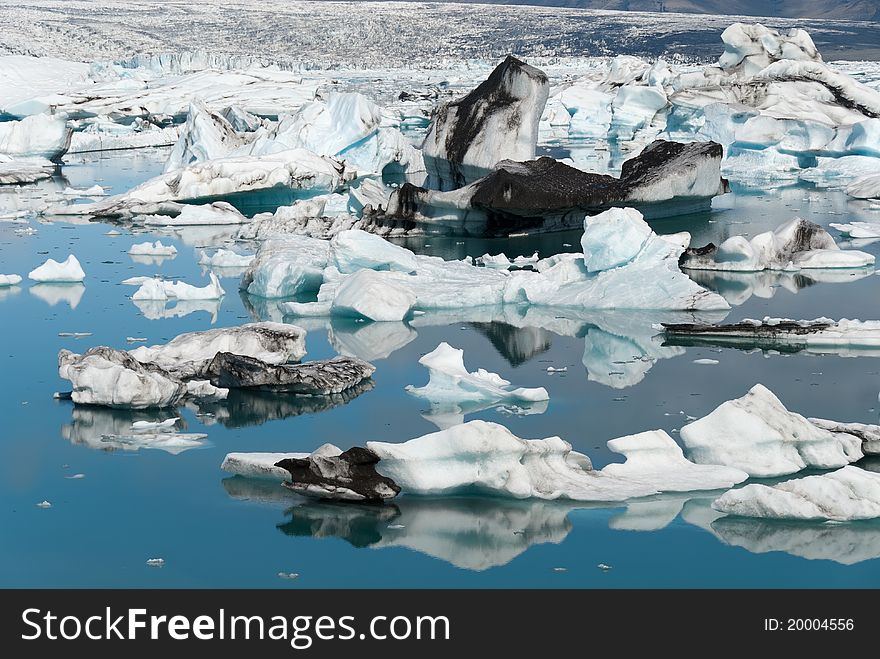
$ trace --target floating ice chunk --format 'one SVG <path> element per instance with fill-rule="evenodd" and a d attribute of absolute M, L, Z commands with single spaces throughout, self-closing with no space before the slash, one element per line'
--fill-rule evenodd
<path fill-rule="evenodd" d="M 866 321 L 842 319 L 838 322 L 828 318 L 819 318 L 812 320 L 798 320 L 766 317 L 762 320 L 745 319 L 737 323 L 716 325 L 686 324 L 675 324 L 665 323 L 660 326 L 664 330 L 667 344 L 678 345 L 730 345 L 744 347 L 785 348 L 820 353 L 832 352 L 846 354 L 873 354 L 880 349 L 880 321 Z"/>
<path fill-rule="evenodd" d="M 424 398 L 434 403 L 476 401 L 489 403 L 512 402 L 532 402 L 549 400 L 549 395 L 544 387 L 534 388 L 511 388 L 510 382 L 493 373 L 480 369 L 471 373 L 466 370 L 463 361 L 463 350 L 454 348 L 443 341 L 431 352 L 421 357 L 419 363 L 429 369 L 429 383 L 423 387 L 406 386 L 406 389 L 410 394 Z"/>
<path fill-rule="evenodd" d="M 251 265 L 255 257 L 254 255 L 241 255 L 231 250 L 223 249 L 219 249 L 211 255 L 203 252 L 200 256 L 198 263 L 202 265 L 214 268 L 246 268 Z"/>
<path fill-rule="evenodd" d="M 140 287 L 132 296 L 132 300 L 166 300 L 170 299 L 185 300 L 213 300 L 220 299 L 225 293 L 216 275 L 212 272 L 209 273 L 210 283 L 203 287 L 197 287 L 178 281 L 172 283 L 157 278 L 148 280 L 142 283 Z"/>
<path fill-rule="evenodd" d="M 497 66 L 486 80 L 464 97 L 440 107 L 436 112 L 422 147 L 428 165 L 435 160 L 434 168 L 444 162 L 453 165 L 489 169 L 504 159 L 528 160 L 534 157 L 540 119 L 549 94 L 548 78 L 543 72 L 511 56 Z"/>
<path fill-rule="evenodd" d="M 653 233 L 638 211 L 632 208 L 619 209 L 615 208 L 592 217 L 588 217 L 584 222 L 584 231 L 581 241 L 586 269 L 590 272 L 598 272 L 611 269 L 625 264 L 631 261 L 637 256 Z"/>
<path fill-rule="evenodd" d="M 20 283 L 22 280 L 21 276 L 14 274 L 0 274 L 0 288 L 5 287 L 14 286 Z"/>
<path fill-rule="evenodd" d="M 825 469 L 845 466 L 862 458 L 861 439 L 851 435 L 831 432 L 811 423 L 801 415 L 789 412 L 773 393 L 758 383 L 742 398 L 724 402 L 708 415 L 681 428 L 680 435 L 690 459 L 698 464 L 725 465 L 746 471 L 750 476 L 767 477 L 791 474 L 809 467 Z"/>
<path fill-rule="evenodd" d="M 50 258 L 44 264 L 33 270 L 29 273 L 28 277 L 32 280 L 39 282 L 64 283 L 80 283 L 85 279 L 85 274 L 79 262 L 75 256 L 71 254 L 64 262 L 60 263 Z"/>
<path fill-rule="evenodd" d="M 474 259 L 474 263 L 485 267 L 507 269 L 513 266 L 520 267 L 537 264 L 540 258 L 537 251 L 531 256 L 520 256 L 510 259 L 503 253 L 495 255 L 491 255 L 487 253 Z"/>
<path fill-rule="evenodd" d="M 719 67 L 732 73 L 738 73 L 744 76 L 754 75 L 772 63 L 782 59 L 812 61 L 821 61 L 821 57 L 811 38 L 807 32 L 801 29 L 791 29 L 786 34 L 770 29 L 758 23 L 752 24 L 734 23 L 722 32 L 721 38 L 724 43 L 724 52 L 719 60 Z"/>
<path fill-rule="evenodd" d="M 696 464 L 685 459 L 682 450 L 668 434 L 660 429 L 608 440 L 608 449 L 626 456 L 626 462 L 622 464 L 612 463 L 603 468 L 601 472 L 651 485 L 659 491 L 672 492 L 678 491 L 685 492 L 729 488 L 745 480 L 750 476 L 744 471 L 731 467 L 706 464 Z"/>
<path fill-rule="evenodd" d="M 546 370 L 548 374 L 552 374 L 556 373 L 567 372 L 568 368 L 567 366 L 565 367 L 556 368 L 556 367 L 549 366 Z"/>
<path fill-rule="evenodd" d="M 52 507 L 52 505 L 48 500 L 44 500 L 44 501 L 38 503 L 36 507 L 44 508 L 44 509 Z"/>
<path fill-rule="evenodd" d="M 131 246 L 128 252 L 131 255 L 160 256 L 167 256 L 172 257 L 177 255 L 177 249 L 172 245 L 165 245 L 158 240 L 153 243 L 147 242 L 135 244 Z"/>
<path fill-rule="evenodd" d="M 331 444 L 324 444 L 304 459 L 285 459 L 277 464 L 289 472 L 291 480 L 283 483 L 285 487 L 305 496 L 336 500 L 378 502 L 395 497 L 401 489 L 390 479 L 377 472 L 376 467 L 379 458 L 369 449 L 354 447 L 343 452 L 337 447 Z"/>
<path fill-rule="evenodd" d="M 874 265 L 874 256 L 860 251 L 840 249 L 829 234 L 818 225 L 797 217 L 779 227 L 774 231 L 762 233 L 748 240 L 741 236 L 732 236 L 716 248 L 712 246 L 686 250 L 681 267 L 688 269 L 753 272 L 767 269 L 776 270 L 858 268 Z"/>
<path fill-rule="evenodd" d="M 309 458 L 309 453 L 271 453 L 250 452 L 246 453 L 230 453 L 226 455 L 220 468 L 227 472 L 250 478 L 270 479 L 279 483 L 290 478 L 290 474 L 285 468 L 274 466 L 279 462 L 286 459 L 305 459 Z"/>
<path fill-rule="evenodd" d="M 728 491 L 712 503 L 713 509 L 732 515 L 750 517 L 781 519 L 848 521 L 880 517 L 880 475 L 851 466 L 846 466 L 834 472 L 786 481 L 773 486 L 753 484 Z"/>
<path fill-rule="evenodd" d="M 329 312 L 335 315 L 360 317 L 373 321 L 401 321 L 409 315 L 417 299 L 416 295 L 404 286 L 398 285 L 394 273 L 378 272 L 368 269 L 360 270 L 346 278 L 338 288 Z"/>
<path fill-rule="evenodd" d="M 418 261 L 413 252 L 390 242 L 378 236 L 361 231 L 352 230 L 339 233 L 331 241 L 331 249 L 335 264 L 340 273 L 346 274 L 355 272 L 362 269 L 383 270 L 389 270 L 397 272 L 408 273 L 415 271 L 418 266 Z"/>
<path fill-rule="evenodd" d="M 880 238 L 880 223 L 874 222 L 866 222 L 854 221 L 854 222 L 842 224 L 840 223 L 830 223 L 830 226 L 852 239 L 873 239 Z"/>
<path fill-rule="evenodd" d="M 210 204 L 195 205 L 183 204 L 178 215 L 151 215 L 142 217 L 145 226 L 194 226 L 231 225 L 247 223 L 249 220 L 230 204 L 221 200 Z"/>
<path fill-rule="evenodd" d="M 265 298 L 291 297 L 301 293 L 318 291 L 323 279 L 323 273 L 330 258 L 330 242 L 303 236 L 288 236 L 282 239 L 264 241 L 250 267 L 242 277 L 240 288 L 253 295 Z"/>
<path fill-rule="evenodd" d="M 876 174 L 859 179 L 847 187 L 847 194 L 852 197 L 862 199 L 880 199 L 880 174 Z"/>
<path fill-rule="evenodd" d="M 131 430 L 140 431 L 158 429 L 163 429 L 173 427 L 179 419 L 179 417 L 175 417 L 160 421 L 136 421 L 131 424 Z"/>
<path fill-rule="evenodd" d="M 693 360 L 693 363 L 699 365 L 715 365 L 720 364 L 718 360 L 706 358 L 697 359 Z"/>
<path fill-rule="evenodd" d="M 281 392 L 309 396 L 330 396 L 357 388 L 375 372 L 375 368 L 370 364 L 354 357 L 340 356 L 331 359 L 295 364 L 268 364 L 252 357 L 237 355 L 227 352 L 219 352 L 206 369 L 206 375 L 216 387 Z"/>
<path fill-rule="evenodd" d="M 93 197 L 106 196 L 106 192 L 101 185 L 97 184 L 89 188 L 83 189 L 78 189 L 70 187 L 65 188 L 62 193 L 67 196 L 82 197 Z"/>
<path fill-rule="evenodd" d="M 165 564 L 165 560 L 162 558 L 149 558 L 146 562 L 147 566 L 158 567 L 163 567 Z"/>
<path fill-rule="evenodd" d="M 26 117 L 20 121 L 10 121 L 0 122 L 0 154 L 4 154 L 17 158 L 43 158 L 53 161 L 60 159 L 69 148 L 72 131 L 67 125 L 67 117 L 63 115 L 40 114 Z"/>
<path fill-rule="evenodd" d="M 862 442 L 862 450 L 865 455 L 880 455 L 880 426 L 872 424 L 850 423 L 845 423 L 810 417 L 808 421 L 818 427 L 829 431 L 836 434 L 839 433 L 860 438 Z"/>

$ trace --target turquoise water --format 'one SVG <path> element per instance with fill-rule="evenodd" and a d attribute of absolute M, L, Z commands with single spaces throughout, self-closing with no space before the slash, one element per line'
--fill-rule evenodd
<path fill-rule="evenodd" d="M 129 298 L 134 289 L 118 283 L 127 277 L 158 273 L 202 286 L 208 279 L 196 263 L 199 247 L 222 240 L 229 230 L 188 230 L 177 233 L 105 235 L 111 225 L 30 222 L 37 234 L 15 235 L 20 225 L 0 222 L 0 272 L 25 274 L 46 259 L 76 254 L 88 275 L 84 288 L 22 285 L 0 293 L 0 519 L 0 586 L 216 587 L 877 587 L 880 583 L 880 523 L 793 524 L 713 518 L 710 494 L 670 497 L 605 508 L 478 498 L 425 499 L 404 497 L 382 508 L 308 502 L 272 485 L 229 476 L 218 468 L 229 451 L 307 451 L 329 441 L 345 447 L 373 440 L 401 441 L 435 430 L 423 402 L 404 393 L 405 384 L 423 385 L 428 376 L 416 360 L 443 340 L 464 349 L 466 366 L 496 371 L 520 386 L 545 386 L 552 396 L 545 413 L 518 417 L 493 408 L 466 415 L 503 423 L 520 437 L 562 436 L 600 466 L 618 458 L 604 447 L 609 438 L 658 427 L 675 435 L 688 416 L 698 417 L 761 381 L 792 410 L 815 416 L 877 424 L 880 359 L 694 348 L 646 348 L 657 315 L 610 313 L 568 318 L 505 319 L 488 309 L 454 317 L 428 314 L 409 325 L 306 321 L 308 358 L 326 358 L 341 349 L 371 358 L 377 368 L 373 387 L 348 402 L 321 411 L 285 397 L 242 395 L 208 409 L 180 409 L 187 431 L 207 433 L 205 446 L 175 454 L 159 450 L 111 450 L 102 433 L 126 431 L 132 420 L 170 415 L 79 408 L 51 396 L 67 384 L 57 377 L 56 355 L 62 347 L 81 352 L 96 344 L 125 348 L 128 335 L 161 343 L 182 332 L 280 317 L 276 304 L 240 296 L 235 275 L 221 278 L 226 294 L 220 304 L 178 310 L 178 317 L 157 318 L 160 309 L 139 309 Z M 712 213 L 657 222 L 658 231 L 692 230 L 695 246 L 735 234 L 756 234 L 798 214 L 821 224 L 880 216 L 865 203 L 848 201 L 841 193 L 795 187 L 763 191 L 740 189 L 716 202 Z M 718 283 L 738 301 L 726 320 L 765 316 L 877 318 L 878 278 L 869 272 L 836 284 L 783 278 Z M 160 171 L 166 153 L 146 150 L 71 161 L 60 179 L 16 191 L 0 188 L 0 210 L 51 199 L 63 186 L 88 187 L 99 182 L 119 192 Z M 577 250 L 579 236 L 573 232 L 535 238 L 486 241 L 428 238 L 407 245 L 449 258 L 504 250 L 510 255 Z M 126 254 L 131 244 L 159 238 L 178 247 L 177 258 L 143 265 Z M 166 559 L 162 569 L 145 565 L 153 556 Z M 546 367 L 569 367 L 565 374 L 547 375 Z M 714 367 L 693 364 L 699 358 L 718 359 Z M 92 332 L 83 338 L 58 336 L 65 332 Z M 859 247 L 880 255 L 880 242 Z M 620 353 L 641 358 L 616 365 Z M 279 572 L 300 574 L 294 581 L 277 577 Z"/>

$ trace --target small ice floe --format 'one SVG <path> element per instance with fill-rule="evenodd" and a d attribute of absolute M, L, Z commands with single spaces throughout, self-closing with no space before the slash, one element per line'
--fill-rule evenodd
<path fill-rule="evenodd" d="M 36 504 L 37 507 L 46 509 L 52 507 L 52 505 L 48 500 L 44 500 Z"/>
<path fill-rule="evenodd" d="M 555 368 L 557 367 L 548 366 L 546 370 L 548 374 L 567 372 L 567 366 L 565 367 Z"/>
<path fill-rule="evenodd" d="M 146 560 L 146 565 L 154 567 L 163 567 L 165 564 L 165 560 L 162 558 L 150 558 Z"/>
<path fill-rule="evenodd" d="M 405 527 L 405 525 L 401 524 L 392 524 L 387 526 L 388 529 L 396 529 L 394 530 L 406 528 Z"/>
<path fill-rule="evenodd" d="M 106 196 L 106 191 L 99 185 L 97 184 L 89 188 L 81 189 L 67 187 L 63 190 L 62 194 L 66 196 L 79 197 L 93 197 Z"/>
<path fill-rule="evenodd" d="M 169 428 L 174 426 L 179 419 L 179 417 L 174 417 L 166 420 L 154 422 L 148 421 L 137 421 L 131 424 L 131 430 L 140 431 Z"/>
<path fill-rule="evenodd" d="M 523 401 L 532 402 L 549 400 L 549 394 L 543 387 L 533 388 L 512 388 L 510 382 L 502 378 L 498 374 L 479 369 L 473 372 L 467 372 L 463 362 L 463 350 L 454 348 L 443 341 L 436 349 L 420 358 L 419 363 L 429 369 L 429 383 L 422 388 L 409 385 L 405 388 L 410 394 L 424 398 L 433 402 L 454 401 L 478 401 L 492 403 L 510 401 Z"/>
<path fill-rule="evenodd" d="M 85 478 L 85 474 L 81 473 L 75 473 L 77 474 L 69 475 L 64 477 L 65 479 L 74 480 L 78 480 L 83 479 Z"/>
<path fill-rule="evenodd" d="M 151 281 L 155 278 L 146 276 L 136 276 L 125 279 L 120 283 L 123 285 L 140 286 L 148 281 Z"/>
<path fill-rule="evenodd" d="M 720 363 L 718 360 L 707 358 L 697 359 L 693 360 L 693 363 L 699 365 L 716 365 Z"/>
<path fill-rule="evenodd" d="M 554 567 L 553 570 L 555 572 L 566 572 L 567 570 L 567 568 L 563 567 Z"/>
<path fill-rule="evenodd" d="M 285 572 L 281 571 L 276 575 L 280 578 L 290 580 L 296 579 L 300 576 L 299 573 L 291 572 Z"/>
<path fill-rule="evenodd" d="M 37 230 L 31 227 L 26 227 L 22 228 L 14 229 L 13 234 L 20 236 L 27 236 L 36 234 Z"/>
<path fill-rule="evenodd" d="M 484 267 L 502 269 L 507 269 L 511 267 L 522 267 L 535 265 L 540 260 L 537 250 L 531 257 L 522 256 L 518 256 L 513 259 L 509 259 L 504 253 L 493 255 L 487 253 L 474 259 L 474 264 L 478 266 L 482 265 Z"/>
<path fill-rule="evenodd" d="M 613 568 L 609 565 L 604 563 L 599 563 L 596 567 L 604 572 L 606 572 Z"/>
<path fill-rule="evenodd" d="M 59 332 L 57 336 L 61 337 L 78 338 L 82 338 L 92 336 L 93 332 Z"/>
<path fill-rule="evenodd" d="M 203 287 L 197 287 L 181 281 L 170 282 L 157 278 L 153 278 L 142 282 L 139 289 L 132 296 L 132 300 L 167 300 L 171 299 L 182 300 L 213 300 L 222 298 L 225 293 L 215 273 L 209 273 L 210 283 Z"/>
<path fill-rule="evenodd" d="M 0 274 L 0 288 L 14 286 L 21 283 L 22 279 L 19 275 L 15 274 Z"/>
<path fill-rule="evenodd" d="M 130 247 L 128 254 L 134 256 L 149 256 L 172 257 L 177 256 L 177 249 L 172 245 L 165 245 L 158 240 L 153 243 L 146 242 L 135 244 Z"/>
<path fill-rule="evenodd" d="M 42 265 L 30 272 L 28 276 L 31 280 L 38 282 L 51 282 L 58 283 L 81 282 L 85 279 L 85 274 L 79 262 L 75 256 L 71 254 L 64 262 L 60 263 L 50 258 Z"/>
<path fill-rule="evenodd" d="M 118 236 L 123 234 L 119 231 L 115 229 L 112 229 L 108 231 L 103 235 L 110 236 Z"/>
<path fill-rule="evenodd" d="M 129 343 L 146 342 L 148 339 L 145 337 L 134 337 L 128 336 L 125 340 Z"/>

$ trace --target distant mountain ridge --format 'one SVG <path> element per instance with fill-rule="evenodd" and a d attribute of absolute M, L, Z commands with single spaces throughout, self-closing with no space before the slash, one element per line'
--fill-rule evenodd
<path fill-rule="evenodd" d="M 513 4 L 604 10 L 706 14 L 791 18 L 805 18 L 845 20 L 880 21 L 880 0 L 448 0 L 472 4 Z"/>

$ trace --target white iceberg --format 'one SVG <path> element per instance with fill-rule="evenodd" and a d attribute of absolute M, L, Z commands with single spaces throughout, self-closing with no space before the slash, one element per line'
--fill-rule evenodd
<path fill-rule="evenodd" d="M 174 257 L 177 253 L 177 249 L 172 245 L 165 245 L 158 240 L 153 243 L 147 242 L 135 244 L 131 246 L 128 252 L 129 255 L 156 256 L 161 256 Z"/>
<path fill-rule="evenodd" d="M 772 486 L 753 484 L 728 491 L 712 503 L 713 509 L 730 515 L 761 518 L 784 519 L 846 521 L 880 518 L 880 475 L 852 466 L 846 466 L 834 472 L 786 481 Z"/>
<path fill-rule="evenodd" d="M 20 275 L 14 274 L 0 274 L 0 288 L 14 286 L 21 283 L 22 279 Z"/>
<path fill-rule="evenodd" d="M 203 252 L 200 256 L 198 264 L 212 268 L 246 268 L 251 265 L 255 257 L 253 254 L 247 255 L 239 254 L 231 250 L 223 249 L 218 249 L 213 254 L 209 255 Z"/>
<path fill-rule="evenodd" d="M 512 388 L 510 382 L 495 374 L 480 368 L 472 373 L 467 371 L 464 365 L 464 351 L 453 347 L 443 341 L 431 352 L 421 357 L 418 362 L 429 370 L 429 383 L 422 387 L 407 386 L 406 390 L 411 394 L 428 400 L 433 403 L 454 402 L 482 402 L 486 403 L 515 402 L 533 402 L 550 400 L 546 388 Z"/>
<path fill-rule="evenodd" d="M 724 465 L 740 469 L 755 477 L 768 477 L 792 474 L 807 468 L 831 469 L 845 466 L 863 457 L 861 438 L 844 433 L 834 433 L 810 422 L 801 415 L 788 411 L 775 395 L 763 385 L 757 384 L 744 397 L 723 403 L 708 415 L 682 427 L 679 433 L 689 459 L 699 464 Z"/>
<path fill-rule="evenodd" d="M 730 308 L 725 299 L 698 286 L 678 269 L 678 260 L 690 239 L 688 235 L 659 236 L 650 231 L 646 240 L 642 240 L 644 221 L 637 212 L 613 208 L 602 215 L 613 217 L 621 230 L 615 235 L 628 237 L 627 226 L 636 225 L 640 248 L 625 240 L 631 258 L 627 262 L 600 272 L 588 272 L 582 254 L 560 254 L 537 262 L 534 271 L 510 271 L 479 267 L 460 261 L 445 261 L 437 257 L 417 255 L 380 237 L 356 229 L 341 232 L 328 242 L 298 236 L 265 242 L 241 283 L 244 290 L 263 297 L 285 297 L 319 289 L 316 302 L 288 305 L 288 312 L 306 316 L 333 313 L 337 294 L 344 292 L 347 279 L 358 270 L 374 270 L 366 282 L 370 287 L 392 286 L 407 290 L 415 299 L 410 308 L 414 311 L 463 308 L 477 306 L 527 305 L 562 308 L 601 309 L 719 310 Z M 586 221 L 582 243 L 589 249 L 605 249 L 607 233 L 595 216 Z M 374 314 L 363 303 L 358 312 L 368 318 Z M 349 313 L 349 307 L 336 307 L 340 312 Z M 399 321 L 402 307 L 393 315 Z"/>
<path fill-rule="evenodd" d="M 880 199 L 880 174 L 863 177 L 855 181 L 847 187 L 847 194 L 852 197 L 862 199 Z"/>
<path fill-rule="evenodd" d="M 85 273 L 76 257 L 71 254 L 65 261 L 60 263 L 50 258 L 42 265 L 31 271 L 28 275 L 29 279 L 38 282 L 65 283 L 81 283 L 85 277 Z"/>
<path fill-rule="evenodd" d="M 248 219 L 239 211 L 229 203 L 220 201 L 209 204 L 184 204 L 180 206 L 179 213 L 172 215 L 158 214 L 139 216 L 145 226 L 190 226 L 235 225 L 247 223 Z"/>
<path fill-rule="evenodd" d="M 132 296 L 132 300 L 167 300 L 171 299 L 182 300 L 213 300 L 220 299 L 225 293 L 216 275 L 212 272 L 209 273 L 210 283 L 203 287 L 196 287 L 181 281 L 170 282 L 157 278 L 149 279 L 143 282 L 140 287 Z"/>
<path fill-rule="evenodd" d="M 330 310 L 331 315 L 350 316 L 375 321 L 401 321 L 409 315 L 417 299 L 415 294 L 404 286 L 399 285 L 394 281 L 384 277 L 374 270 L 362 269 L 345 278 L 336 291 Z"/>
<path fill-rule="evenodd" d="M 278 462 L 285 459 L 307 459 L 310 453 L 270 453 L 249 452 L 245 453 L 230 453 L 226 455 L 220 468 L 227 472 L 250 478 L 263 479 L 270 479 L 280 483 L 290 478 L 290 473 L 285 469 L 274 466 Z"/>
<path fill-rule="evenodd" d="M 779 227 L 774 231 L 759 234 L 748 240 L 741 236 L 732 236 L 713 249 L 699 249 L 686 251 L 681 267 L 687 269 L 753 272 L 764 270 L 782 270 L 860 268 L 873 265 L 875 260 L 874 255 L 854 250 L 841 250 L 830 235 L 818 225 L 797 217 Z"/>
<path fill-rule="evenodd" d="M 67 117 L 63 115 L 40 114 L 27 117 L 19 121 L 0 121 L 0 154 L 5 154 L 14 158 L 44 158 L 54 162 L 66 153 L 70 143 L 72 132 L 67 125 Z"/>
<path fill-rule="evenodd" d="M 711 464 L 696 464 L 686 459 L 679 445 L 663 430 L 653 430 L 610 440 L 606 443 L 609 449 L 626 457 L 625 464 L 612 463 L 602 468 L 603 473 L 652 485 L 659 491 L 672 492 L 686 492 L 727 488 L 746 480 L 750 474 L 737 468 Z"/>

